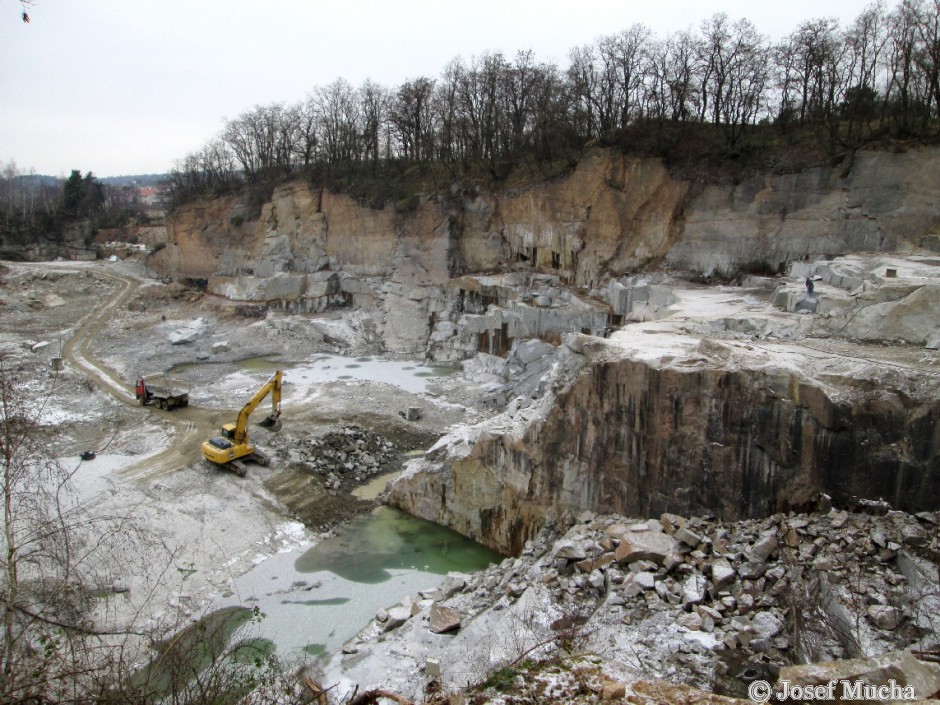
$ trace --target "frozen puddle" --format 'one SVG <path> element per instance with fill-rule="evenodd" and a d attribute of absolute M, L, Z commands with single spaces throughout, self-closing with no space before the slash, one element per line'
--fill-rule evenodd
<path fill-rule="evenodd" d="M 429 379 L 448 375 L 455 371 L 450 368 L 426 365 L 413 362 L 369 357 L 349 358 L 341 356 L 320 356 L 309 362 L 290 367 L 291 384 L 311 385 L 333 382 L 351 381 L 356 382 L 366 381 L 390 384 L 412 393 L 426 393 Z"/>
<path fill-rule="evenodd" d="M 261 358 L 244 360 L 239 363 L 240 371 L 227 375 L 210 389 L 194 388 L 190 394 L 191 403 L 210 406 L 216 403 L 217 389 L 224 388 L 231 397 L 251 396 L 263 382 L 264 375 L 270 375 L 280 368 L 284 373 L 284 396 L 293 403 L 310 403 L 320 394 L 320 385 L 331 383 L 381 383 L 395 386 L 407 392 L 418 394 L 427 393 L 430 380 L 455 374 L 458 370 L 452 367 L 434 366 L 407 360 L 394 360 L 368 356 L 354 358 L 337 355 L 319 355 L 305 362 L 287 362 Z M 188 370 L 218 363 L 188 363 L 174 367 L 168 374 L 185 376 Z"/>

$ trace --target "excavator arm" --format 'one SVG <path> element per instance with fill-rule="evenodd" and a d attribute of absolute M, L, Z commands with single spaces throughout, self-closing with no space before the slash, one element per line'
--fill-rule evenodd
<path fill-rule="evenodd" d="M 278 370 L 252 397 L 243 407 L 238 415 L 232 440 L 236 443 L 245 443 L 247 439 L 247 423 L 251 414 L 264 400 L 269 393 L 272 398 L 272 413 L 259 423 L 262 427 L 271 428 L 279 424 L 281 408 L 282 371 Z"/>

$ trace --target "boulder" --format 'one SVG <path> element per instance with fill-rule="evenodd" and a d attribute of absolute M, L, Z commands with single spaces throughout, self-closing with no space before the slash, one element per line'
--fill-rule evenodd
<path fill-rule="evenodd" d="M 705 600 L 706 590 L 706 581 L 705 577 L 698 573 L 694 573 L 684 580 L 681 587 L 682 593 L 682 603 L 684 607 L 701 604 Z"/>
<path fill-rule="evenodd" d="M 382 624 L 384 632 L 391 631 L 401 626 L 411 618 L 412 612 L 410 606 L 397 605 L 387 610 L 387 617 Z"/>
<path fill-rule="evenodd" d="M 896 629 L 899 623 L 899 617 L 896 608 L 886 605 L 871 605 L 867 611 L 867 615 L 872 624 L 880 629 L 887 630 L 892 630 Z"/>
<path fill-rule="evenodd" d="M 690 613 L 682 613 L 676 620 L 676 624 L 691 631 L 699 631 L 702 627 L 702 618 L 697 612 L 692 612 Z"/>
<path fill-rule="evenodd" d="M 202 318 L 198 318 L 174 330 L 169 336 L 169 340 L 172 345 L 178 345 L 192 343 L 204 333 L 206 328 L 206 323 Z"/>
<path fill-rule="evenodd" d="M 615 554 L 611 552 L 592 558 L 587 558 L 577 563 L 576 566 L 581 572 L 588 573 L 596 569 L 603 569 L 615 561 Z"/>
<path fill-rule="evenodd" d="M 556 558 L 560 558 L 577 561 L 583 560 L 587 558 L 587 552 L 585 546 L 580 542 L 569 540 L 563 540 L 556 543 L 554 554 Z"/>
<path fill-rule="evenodd" d="M 902 543 L 914 546 L 923 546 L 930 542 L 930 535 L 919 524 L 905 524 L 901 530 L 901 535 Z"/>
<path fill-rule="evenodd" d="M 725 558 L 720 558 L 711 562 L 711 578 L 715 588 L 720 590 L 730 584 L 734 579 L 736 572 L 729 561 Z"/>
<path fill-rule="evenodd" d="M 677 542 L 670 536 L 663 533 L 650 531 L 628 532 L 621 535 L 621 540 L 615 552 L 615 556 L 618 562 L 625 563 L 630 563 L 640 560 L 650 560 L 662 565 L 667 556 L 677 550 Z"/>
<path fill-rule="evenodd" d="M 691 531 L 686 526 L 679 526 L 673 534 L 674 538 L 692 548 L 696 548 L 702 541 L 702 537 Z"/>
<path fill-rule="evenodd" d="M 775 529 L 762 533 L 761 535 L 748 552 L 747 557 L 749 561 L 756 563 L 765 563 L 777 548 L 777 533 Z"/>
<path fill-rule="evenodd" d="M 772 612 L 758 612 L 750 619 L 750 625 L 756 636 L 763 639 L 771 639 L 781 632 L 784 626 L 783 620 Z"/>
<path fill-rule="evenodd" d="M 430 608 L 429 617 L 429 628 L 431 632 L 438 634 L 446 633 L 459 630 L 461 623 L 461 618 L 460 613 L 456 610 L 436 603 Z"/>

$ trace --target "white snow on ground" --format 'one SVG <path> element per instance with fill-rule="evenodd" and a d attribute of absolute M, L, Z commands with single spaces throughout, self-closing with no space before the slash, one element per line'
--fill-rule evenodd
<path fill-rule="evenodd" d="M 322 396 L 324 383 L 343 383 L 354 385 L 374 383 L 391 385 L 404 391 L 416 394 L 426 394 L 429 386 L 440 374 L 439 369 L 412 361 L 365 357 L 354 358 L 335 355 L 320 355 L 305 363 L 292 363 L 283 367 L 283 404 L 305 405 Z M 190 393 L 191 402 L 203 406 L 230 407 L 232 399 L 246 401 L 273 375 L 277 362 L 266 363 L 270 369 L 260 370 L 242 370 L 222 376 L 209 387 L 195 388 Z M 219 395 L 218 389 L 225 389 L 225 395 Z"/>

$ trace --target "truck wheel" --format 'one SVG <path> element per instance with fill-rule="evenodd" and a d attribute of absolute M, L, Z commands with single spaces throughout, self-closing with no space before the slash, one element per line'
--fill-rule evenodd
<path fill-rule="evenodd" d="M 167 404 L 165 400 L 161 399 L 159 400 L 158 401 L 158 405 L 161 410 L 166 410 L 167 408 Z"/>

